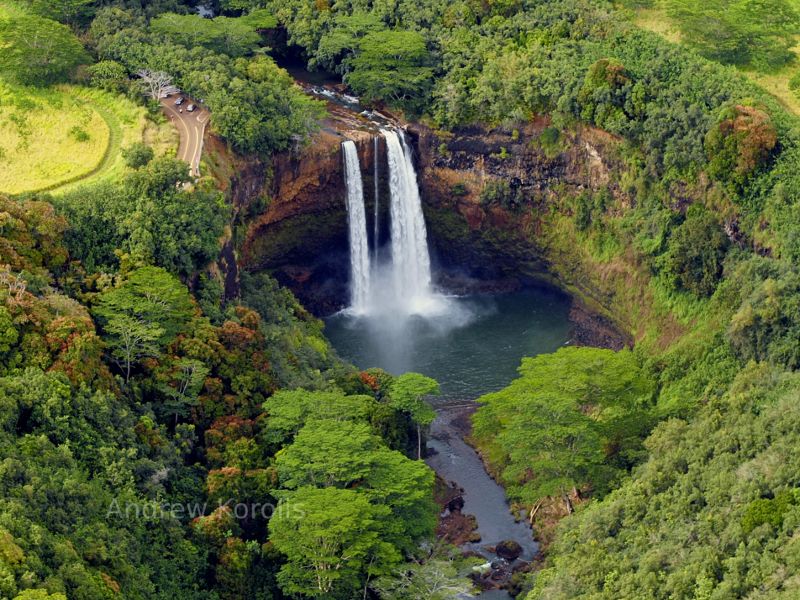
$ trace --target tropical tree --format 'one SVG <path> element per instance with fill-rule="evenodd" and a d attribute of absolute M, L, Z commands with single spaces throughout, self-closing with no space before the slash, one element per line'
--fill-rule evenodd
<path fill-rule="evenodd" d="M 378 592 L 382 600 L 454 600 L 468 597 L 473 589 L 467 574 L 460 568 L 459 559 L 434 556 L 424 560 L 411 562 L 403 565 L 389 577 L 382 577 L 373 586 Z"/>
<path fill-rule="evenodd" d="M 50 19 L 27 13 L 17 9 L 9 9 L 13 13 L 7 18 L 0 17 L 0 47 L 4 48 L 0 54 L 0 72 L 22 84 L 43 86 L 68 79 L 78 65 L 90 62 L 90 58 L 77 38 L 68 27 Z"/>
<path fill-rule="evenodd" d="M 91 14 L 95 0 L 23 0 L 23 2 L 31 11 L 43 16 L 56 20 L 62 23 L 75 25 L 82 21 Z"/>
<path fill-rule="evenodd" d="M 130 378 L 132 367 L 146 357 L 155 355 L 160 347 L 172 340 L 193 315 L 193 307 L 191 298 L 185 286 L 163 269 L 156 267 L 144 267 L 131 272 L 119 285 L 104 292 L 98 297 L 92 312 L 99 320 L 113 358 L 123 372 L 126 383 Z"/>
<path fill-rule="evenodd" d="M 364 481 L 370 475 L 375 463 L 377 450 L 381 447 L 381 440 L 373 434 L 369 425 L 365 423 L 321 419 L 308 422 L 297 434 L 293 443 L 276 454 L 276 466 L 283 486 L 290 489 L 311 485 L 322 487 L 336 486 L 346 488 Z"/>
<path fill-rule="evenodd" d="M 433 71 L 429 64 L 431 60 L 424 38 L 420 33 L 412 31 L 395 31 L 387 30 L 368 33 L 359 41 L 357 54 L 346 62 L 346 73 L 344 79 L 355 91 L 369 101 L 385 101 L 410 110 L 420 110 L 430 93 Z"/>
<path fill-rule="evenodd" d="M 351 489 L 302 487 L 286 496 L 269 523 L 270 540 L 276 549 L 287 557 L 278 575 L 278 581 L 285 594 L 300 594 L 316 598 L 333 598 L 338 593 L 349 593 L 352 598 L 366 577 L 385 574 L 400 561 L 400 555 L 392 545 L 384 540 L 385 522 L 390 513 L 388 507 L 372 505 L 366 497 Z"/>
<path fill-rule="evenodd" d="M 376 404 L 373 398 L 359 395 L 347 396 L 340 392 L 326 392 L 299 389 L 295 390 L 280 390 L 270 397 L 263 407 L 267 416 L 263 439 L 272 445 L 282 445 L 291 440 L 303 427 L 309 419 L 324 419 L 328 421 L 362 421 L 367 419 Z"/>
<path fill-rule="evenodd" d="M 391 404 L 394 408 L 407 414 L 416 425 L 417 441 L 417 458 L 422 459 L 422 428 L 430 426 L 435 418 L 436 413 L 424 397 L 439 393 L 439 385 L 435 380 L 417 373 L 407 373 L 395 378 L 389 389 L 389 396 Z"/>
<path fill-rule="evenodd" d="M 127 71 L 123 65 L 113 60 L 105 60 L 92 65 L 88 68 L 88 72 L 91 77 L 91 82 L 93 86 L 113 92 L 122 92 L 125 88 L 128 82 L 128 76 Z"/>
<path fill-rule="evenodd" d="M 506 389 L 480 397 L 481 406 L 473 417 L 475 439 L 488 460 L 501 475 L 511 495 L 531 504 L 550 496 L 561 498 L 567 511 L 572 512 L 571 497 L 584 488 L 590 488 L 600 492 L 607 489 L 618 468 L 627 466 L 638 454 L 642 436 L 651 420 L 648 411 L 654 385 L 644 374 L 631 351 L 614 352 L 602 349 L 569 347 L 554 353 L 523 359 L 519 377 Z"/>

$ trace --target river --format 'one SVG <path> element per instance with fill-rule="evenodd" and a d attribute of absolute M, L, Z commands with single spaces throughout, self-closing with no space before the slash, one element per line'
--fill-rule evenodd
<path fill-rule="evenodd" d="M 503 488 L 493 481 L 486 472 L 478 455 L 463 439 L 463 428 L 454 424 L 467 406 L 481 395 L 503 388 L 514 379 L 522 357 L 555 351 L 569 340 L 569 300 L 556 292 L 538 289 L 527 289 L 517 292 L 494 296 L 470 296 L 451 299 L 451 309 L 436 318 L 403 319 L 355 317 L 343 312 L 326 319 L 326 335 L 341 356 L 361 368 L 379 367 L 396 374 L 408 371 L 419 372 L 438 380 L 442 393 L 434 402 L 438 415 L 432 427 L 428 447 L 433 451 L 426 462 L 445 480 L 454 482 L 464 490 L 464 513 L 476 516 L 481 542 L 464 546 L 493 559 L 486 547 L 511 538 L 523 547 L 523 559 L 528 560 L 536 553 L 537 546 L 530 529 L 511 514 Z M 504 591 L 490 591 L 480 595 L 481 600 L 510 598 Z"/>

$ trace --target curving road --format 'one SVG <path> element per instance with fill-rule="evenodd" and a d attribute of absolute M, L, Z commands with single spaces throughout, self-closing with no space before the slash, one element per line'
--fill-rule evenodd
<path fill-rule="evenodd" d="M 186 107 L 193 102 L 188 97 L 182 106 L 178 107 L 174 104 L 177 97 L 161 98 L 162 110 L 179 131 L 180 140 L 177 158 L 186 162 L 190 165 L 190 171 L 193 176 L 199 176 L 199 165 L 203 149 L 203 141 L 205 128 L 210 116 L 209 110 L 197 103 L 197 110 L 191 113 L 187 112 Z"/>

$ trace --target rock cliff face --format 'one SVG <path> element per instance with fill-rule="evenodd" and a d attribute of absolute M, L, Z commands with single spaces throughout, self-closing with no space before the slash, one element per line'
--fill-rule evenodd
<path fill-rule="evenodd" d="M 267 270 L 296 293 L 304 305 L 318 314 L 330 313 L 346 304 L 348 297 L 349 262 L 345 200 L 346 194 L 341 143 L 347 139 L 355 141 L 359 152 L 368 215 L 372 216 L 374 209 L 374 188 L 373 169 L 376 147 L 373 141 L 379 130 L 356 114 L 331 107 L 331 115 L 309 145 L 299 152 L 288 152 L 275 156 L 270 164 L 244 170 L 234 180 L 231 195 L 238 214 L 239 228 L 239 267 L 251 271 Z M 385 176 L 378 181 L 381 196 L 387 196 Z M 385 147 L 379 143 L 377 150 L 380 155 L 384 155 Z M 385 164 L 385 156 L 379 156 L 380 162 Z M 380 202 L 385 210 L 389 203 Z"/>
<path fill-rule="evenodd" d="M 618 168 L 615 157 L 616 141 L 606 133 L 585 128 L 565 135 L 556 133 L 546 119 L 540 119 L 519 130 L 473 127 L 442 135 L 418 124 L 406 127 L 417 156 L 415 156 L 434 261 L 439 264 L 440 284 L 458 291 L 469 285 L 481 289 L 504 289 L 532 281 L 550 282 L 588 299 L 593 308 L 605 304 L 598 291 L 578 277 L 569 280 L 569 269 L 553 269 L 556 258 L 540 234 L 545 217 L 558 207 L 563 198 L 603 190 L 618 198 L 624 197 L 613 177 Z M 240 267 L 251 270 L 268 270 L 296 293 L 306 306 L 318 314 L 325 314 L 346 305 L 349 270 L 344 176 L 340 144 L 345 139 L 354 139 L 359 149 L 370 233 L 372 228 L 375 145 L 373 141 L 380 131 L 346 113 L 332 116 L 307 148 L 300 153 L 279 155 L 260 173 L 240 177 L 232 191 L 243 224 L 240 239 Z M 378 144 L 380 224 L 379 242 L 388 238 L 388 193 L 385 145 Z"/>
<path fill-rule="evenodd" d="M 549 123 L 541 119 L 522 130 L 488 130 L 481 128 L 464 129 L 446 137 L 438 136 L 427 128 L 417 127 L 412 128 L 420 154 L 421 180 L 433 240 L 439 253 L 449 261 L 488 276 L 525 276 L 537 278 L 549 274 L 547 257 L 536 235 L 542 219 L 563 196 L 607 188 L 613 195 L 620 192 L 611 177 L 614 162 L 600 157 L 613 154 L 614 140 L 600 131 L 584 130 L 554 142 L 555 147 L 545 151 L 540 141 Z M 491 267 L 485 263 L 487 252 L 495 258 Z"/>

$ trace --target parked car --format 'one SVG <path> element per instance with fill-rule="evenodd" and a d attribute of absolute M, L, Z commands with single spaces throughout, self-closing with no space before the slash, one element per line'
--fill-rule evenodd
<path fill-rule="evenodd" d="M 183 104 L 184 103 L 184 99 L 183 97 L 179 97 L 175 102 L 175 105 L 179 106 Z"/>
<path fill-rule="evenodd" d="M 197 107 L 193 104 L 191 104 L 187 107 L 187 111 L 189 112 L 193 112 L 195 111 Z"/>

